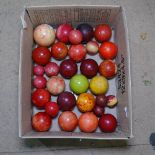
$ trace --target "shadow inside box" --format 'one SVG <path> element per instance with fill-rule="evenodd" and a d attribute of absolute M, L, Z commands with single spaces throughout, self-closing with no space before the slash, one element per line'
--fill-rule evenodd
<path fill-rule="evenodd" d="M 128 143 L 128 141 L 126 140 L 102 140 L 86 139 L 25 139 L 25 144 L 27 147 L 31 147 L 31 148 L 40 146 L 45 147 L 47 147 L 52 149 L 52 147 L 57 147 L 57 149 L 63 149 L 65 146 L 65 150 L 67 148 L 75 148 L 73 147 L 80 148 L 95 148 L 112 147 L 127 147 Z"/>

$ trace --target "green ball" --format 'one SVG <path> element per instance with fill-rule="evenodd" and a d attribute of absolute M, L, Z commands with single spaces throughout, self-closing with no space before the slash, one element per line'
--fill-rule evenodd
<path fill-rule="evenodd" d="M 89 86 L 89 82 L 87 78 L 83 75 L 82 74 L 78 74 L 74 76 L 73 76 L 70 81 L 70 87 L 72 91 L 76 94 L 80 94 L 86 92 L 87 91 Z"/>

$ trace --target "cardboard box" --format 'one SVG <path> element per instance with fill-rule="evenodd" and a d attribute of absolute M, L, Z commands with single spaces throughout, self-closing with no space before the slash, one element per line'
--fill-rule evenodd
<path fill-rule="evenodd" d="M 19 137 L 24 138 L 75 138 L 98 139 L 128 139 L 132 137 L 132 105 L 131 85 L 130 62 L 130 54 L 126 20 L 125 15 L 124 9 L 120 6 L 106 6 L 102 5 L 98 6 L 94 5 L 92 6 L 41 6 L 37 7 L 33 6 L 25 8 L 22 18 L 23 29 L 21 30 L 20 55 L 19 82 Z M 31 100 L 32 85 L 31 87 L 32 73 L 32 67 L 33 65 L 31 56 L 32 54 L 32 48 L 34 47 L 33 36 L 33 28 L 39 24 L 46 23 L 56 27 L 60 24 L 66 22 L 64 23 L 70 23 L 76 27 L 80 23 L 88 23 L 94 26 L 98 24 L 104 23 L 108 23 L 112 27 L 113 33 L 111 40 L 115 42 L 118 46 L 119 50 L 116 60 L 118 67 L 118 72 L 117 77 L 109 81 L 110 87 L 108 94 L 113 94 L 117 95 L 119 102 L 116 108 L 111 110 L 107 109 L 107 113 L 113 113 L 117 117 L 118 121 L 118 125 L 117 130 L 113 133 L 103 133 L 98 130 L 93 133 L 85 133 L 81 132 L 78 128 L 73 132 L 65 132 L 60 130 L 57 123 L 57 119 L 54 120 L 50 131 L 46 132 L 36 132 L 32 129 L 31 124 L 31 115 L 38 110 L 32 105 Z M 99 57 L 95 56 L 94 59 L 97 60 L 98 64 L 102 61 Z M 78 117 L 80 114 L 76 107 L 74 111 L 77 113 Z M 68 86 L 66 89 L 69 90 Z M 68 84 L 68 81 L 65 82 Z"/>

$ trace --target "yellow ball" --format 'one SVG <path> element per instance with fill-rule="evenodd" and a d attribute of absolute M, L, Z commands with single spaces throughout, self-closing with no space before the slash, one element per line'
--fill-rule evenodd
<path fill-rule="evenodd" d="M 95 105 L 95 99 L 93 95 L 89 93 L 83 93 L 79 95 L 76 103 L 78 108 L 81 112 L 88 112 L 92 111 Z"/>
<path fill-rule="evenodd" d="M 91 79 L 90 84 L 90 88 L 93 93 L 97 95 L 104 94 L 108 91 L 109 85 L 108 81 L 105 77 L 101 76 L 95 76 L 95 77 Z"/>

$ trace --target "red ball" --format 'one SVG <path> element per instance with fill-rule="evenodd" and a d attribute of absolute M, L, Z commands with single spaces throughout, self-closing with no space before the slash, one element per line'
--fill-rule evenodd
<path fill-rule="evenodd" d="M 47 81 L 45 77 L 41 76 L 36 76 L 33 81 L 33 86 L 36 88 L 45 88 L 46 87 L 46 83 Z"/>
<path fill-rule="evenodd" d="M 40 112 L 36 113 L 33 117 L 32 115 L 32 125 L 33 129 L 37 130 L 35 131 L 41 132 L 48 131 L 50 128 L 52 124 L 52 121 L 49 115 L 44 112 Z"/>
<path fill-rule="evenodd" d="M 75 130 L 76 126 L 77 128 L 78 123 L 78 119 L 75 113 L 74 113 L 70 111 L 64 111 L 66 112 L 62 112 L 58 119 L 58 123 L 61 129 L 65 131 L 71 132 L 71 131 Z"/>
<path fill-rule="evenodd" d="M 97 74 L 98 70 L 98 65 L 96 61 L 92 59 L 86 59 L 84 60 L 83 60 L 80 67 L 81 73 L 87 77 L 87 78 L 91 78 L 95 76 Z"/>
<path fill-rule="evenodd" d="M 40 65 L 45 65 L 50 61 L 51 55 L 51 54 L 47 47 L 38 47 L 34 49 L 32 53 L 32 58 L 34 62 Z"/>
<path fill-rule="evenodd" d="M 35 75 L 39 76 L 40 74 L 40 76 L 44 74 L 44 67 L 39 65 L 37 65 L 33 67 L 33 71 L 34 75 Z"/>
<path fill-rule="evenodd" d="M 43 89 L 36 89 L 32 94 L 32 103 L 39 108 L 44 108 L 45 104 L 50 101 L 51 95 L 50 94 L 47 90 Z"/>
<path fill-rule="evenodd" d="M 99 120 L 99 126 L 101 130 L 101 131 L 109 133 L 114 132 L 117 126 L 117 119 L 111 114 L 106 114 L 102 115 L 102 116 Z"/>
<path fill-rule="evenodd" d="M 71 44 L 80 44 L 82 40 L 82 33 L 78 30 L 72 30 L 71 32 L 70 30 L 69 36 L 69 40 Z"/>
<path fill-rule="evenodd" d="M 68 43 L 69 41 L 69 35 L 70 31 L 74 28 L 69 24 L 62 24 L 57 28 L 56 35 L 57 39 L 62 42 L 64 43 Z"/>
<path fill-rule="evenodd" d="M 58 43 L 53 44 L 51 48 L 51 52 L 53 57 L 56 59 L 60 60 L 64 59 L 67 55 L 68 52 L 68 48 L 65 44 L 61 42 L 56 42 Z"/>
<path fill-rule="evenodd" d="M 59 107 L 57 103 L 55 102 L 47 102 L 45 106 L 45 110 L 48 115 L 54 118 L 55 117 L 56 117 L 59 111 Z"/>
<path fill-rule="evenodd" d="M 77 62 L 80 62 L 81 61 L 85 58 L 86 54 L 86 48 L 81 44 L 77 45 L 72 45 L 69 50 L 69 57 L 73 60 Z"/>
<path fill-rule="evenodd" d="M 117 56 L 118 50 L 118 48 L 116 44 L 112 42 L 104 42 L 104 44 L 103 42 L 99 48 L 99 53 L 102 58 L 107 59 L 113 59 Z"/>
<path fill-rule="evenodd" d="M 45 67 L 45 71 L 46 75 L 50 77 L 53 76 L 57 76 L 59 72 L 59 66 L 54 62 L 49 62 Z"/>
<path fill-rule="evenodd" d="M 77 72 L 77 67 L 78 69 L 76 62 L 75 61 L 70 59 L 65 59 L 67 60 L 62 61 L 60 65 L 60 74 L 65 78 L 70 78 L 76 74 Z"/>
<path fill-rule="evenodd" d="M 112 31 L 109 25 L 103 24 L 96 26 L 95 29 L 95 34 L 94 34 L 97 41 L 101 42 L 106 41 L 107 41 L 111 38 L 112 32 Z"/>
<path fill-rule="evenodd" d="M 83 113 L 79 118 L 79 127 L 81 131 L 89 133 L 93 132 L 97 129 L 98 125 L 98 120 L 96 116 L 97 115 L 95 115 L 91 112 L 85 112 L 87 113 Z"/>
<path fill-rule="evenodd" d="M 117 72 L 117 65 L 111 60 L 106 60 L 102 62 L 99 66 L 99 71 L 101 75 L 109 79 L 115 76 Z"/>

